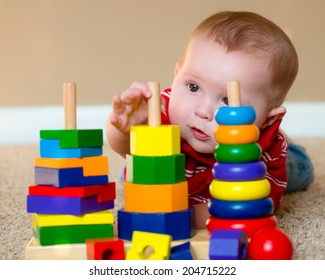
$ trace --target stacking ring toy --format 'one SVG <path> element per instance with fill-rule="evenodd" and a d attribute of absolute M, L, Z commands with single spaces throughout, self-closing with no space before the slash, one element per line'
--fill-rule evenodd
<path fill-rule="evenodd" d="M 253 143 L 257 141 L 259 137 L 259 130 L 257 126 L 253 124 L 250 124 L 246 125 L 226 125 L 228 126 L 221 125 L 216 128 L 214 132 L 214 136 L 216 140 L 219 144 L 244 144 Z"/>
<path fill-rule="evenodd" d="M 237 229 L 245 231 L 248 237 L 249 238 L 253 238 L 255 234 L 255 233 L 264 228 L 275 228 L 277 224 L 277 220 L 275 216 L 273 215 L 271 216 L 254 219 L 241 219 L 237 220 L 227 219 L 221 219 L 216 217 L 210 216 L 207 220 L 206 225 L 207 229 L 211 234 L 213 230 L 228 229 Z"/>
<path fill-rule="evenodd" d="M 228 181 L 248 181 L 261 179 L 265 177 L 266 173 L 266 166 L 264 162 L 260 161 L 255 162 L 239 163 L 222 163 L 216 162 L 213 167 L 212 171 L 214 178 L 221 180 Z"/>
<path fill-rule="evenodd" d="M 269 196 L 270 190 L 270 184 L 268 180 L 264 179 L 252 181 L 222 181 L 215 179 L 213 179 L 209 187 L 210 193 L 212 197 L 216 199 L 233 201 L 250 200 L 262 199 Z"/>
<path fill-rule="evenodd" d="M 246 201 L 227 201 L 214 199 L 210 199 L 208 206 L 209 212 L 211 215 L 219 218 L 230 219 L 245 219 L 258 218 L 272 215 L 274 210 L 274 204 L 272 199 L 268 197 L 263 199 Z"/>
<path fill-rule="evenodd" d="M 215 119 L 218 124 L 223 125 L 237 125 L 252 124 L 255 120 L 256 116 L 256 112 L 252 106 L 240 106 L 236 107 L 230 106 L 228 107 L 220 107 L 217 112 L 215 116 Z"/>
<path fill-rule="evenodd" d="M 214 154 L 215 158 L 218 162 L 225 163 L 234 163 L 234 162 L 238 163 L 258 161 L 260 158 L 262 153 L 261 148 L 258 143 L 250 143 L 252 144 L 233 145 L 229 145 L 221 144 L 217 145 L 214 151 Z"/>

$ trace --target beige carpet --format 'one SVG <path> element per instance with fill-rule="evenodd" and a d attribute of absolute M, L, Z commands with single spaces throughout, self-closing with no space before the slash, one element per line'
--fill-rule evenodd
<path fill-rule="evenodd" d="M 0 259 L 11 259 L 15 260 L 24 259 L 24 252 L 26 245 L 32 236 L 31 222 L 31 218 L 30 214 L 26 213 L 26 197 L 29 185 L 34 184 L 34 173 L 33 160 L 39 154 L 38 146 L 34 145 L 14 146 L 0 146 Z M 316 179 L 307 191 L 286 195 L 285 196 L 280 207 L 275 214 L 278 219 L 278 227 L 284 230 L 292 239 L 294 246 L 294 259 L 325 259 L 325 160 L 325 148 L 324 150 L 325 139 L 296 139 L 297 142 L 303 144 L 310 154 L 315 167 Z M 117 181 L 117 197 L 115 211 L 122 207 L 123 202 L 122 191 L 122 186 L 118 181 L 119 173 L 123 164 L 123 160 L 119 156 L 115 154 L 106 146 L 103 153 L 109 157 L 110 172 L 110 181 Z"/>

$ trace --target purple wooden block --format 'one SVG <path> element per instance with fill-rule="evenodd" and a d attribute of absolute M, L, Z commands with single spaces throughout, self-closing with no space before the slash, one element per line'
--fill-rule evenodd
<path fill-rule="evenodd" d="M 247 259 L 247 254 L 248 238 L 246 233 L 242 230 L 232 229 L 228 230 L 214 230 L 210 236 L 209 251 L 209 256 L 211 260 L 240 260 Z"/>
<path fill-rule="evenodd" d="M 82 215 L 88 213 L 96 212 L 108 209 L 114 208 L 114 200 L 102 203 L 98 203 L 97 196 L 87 197 L 88 198 L 69 197 L 43 196 L 27 195 L 27 212 L 31 213 L 50 214 L 61 214 Z"/>

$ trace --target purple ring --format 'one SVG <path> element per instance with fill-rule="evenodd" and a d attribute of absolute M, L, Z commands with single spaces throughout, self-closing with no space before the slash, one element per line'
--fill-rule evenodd
<path fill-rule="evenodd" d="M 219 180 L 230 181 L 244 181 L 257 180 L 265 177 L 266 173 L 266 167 L 265 163 L 261 161 L 256 162 L 238 163 L 220 163 L 216 162 L 213 167 L 212 171 L 214 178 Z"/>

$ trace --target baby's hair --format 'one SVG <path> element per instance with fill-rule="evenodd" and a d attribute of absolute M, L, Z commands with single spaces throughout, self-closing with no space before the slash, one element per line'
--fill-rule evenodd
<path fill-rule="evenodd" d="M 204 35 L 213 40 L 222 46 L 228 51 L 242 51 L 256 55 L 267 61 L 271 72 L 271 95 L 269 101 L 269 107 L 279 106 L 284 100 L 297 75 L 298 69 L 298 57 L 294 46 L 289 38 L 282 29 L 271 21 L 255 13 L 249 12 L 242 12 L 224 11 L 213 15 L 201 22 L 192 34 L 191 39 L 198 35 Z M 185 59 L 186 52 L 182 58 Z"/>

